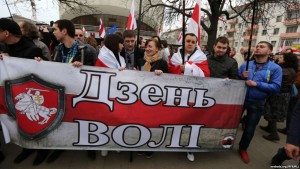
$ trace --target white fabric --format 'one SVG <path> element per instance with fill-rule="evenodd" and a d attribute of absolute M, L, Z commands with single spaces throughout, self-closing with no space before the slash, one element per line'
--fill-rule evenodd
<path fill-rule="evenodd" d="M 197 47 L 198 50 L 187 60 L 189 55 L 186 55 L 185 58 L 185 68 L 184 75 L 188 75 L 195 76 L 205 77 L 204 72 L 194 63 L 200 63 L 207 60 L 207 58 L 205 54 Z M 180 53 L 180 49 L 183 47 L 179 47 L 177 53 L 174 53 L 171 59 L 171 63 L 176 66 L 181 65 L 182 63 L 182 58 Z"/>
<path fill-rule="evenodd" d="M 237 61 L 238 65 L 238 69 L 245 61 L 244 57 L 241 53 L 237 53 L 233 58 Z"/>
<path fill-rule="evenodd" d="M 102 61 L 107 67 L 111 68 L 115 68 L 126 67 L 126 64 L 124 59 L 119 53 L 119 57 L 121 65 L 119 63 L 115 57 L 112 51 L 110 50 L 105 46 L 103 46 L 100 51 L 98 57 L 98 59 Z"/>

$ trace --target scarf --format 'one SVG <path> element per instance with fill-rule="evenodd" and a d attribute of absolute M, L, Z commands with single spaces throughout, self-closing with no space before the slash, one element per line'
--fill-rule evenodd
<path fill-rule="evenodd" d="M 144 65 L 144 69 L 145 71 L 149 71 L 150 73 L 151 67 L 151 63 L 152 63 L 162 58 L 160 56 L 158 51 L 155 55 L 151 56 L 150 56 L 145 53 L 144 58 L 144 59 L 146 62 Z"/>

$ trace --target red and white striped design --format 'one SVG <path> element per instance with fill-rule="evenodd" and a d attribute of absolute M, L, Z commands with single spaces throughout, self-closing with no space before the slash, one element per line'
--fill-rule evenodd
<path fill-rule="evenodd" d="M 157 30 L 157 36 L 159 36 L 160 38 L 161 34 L 161 29 L 159 27 Z"/>
<path fill-rule="evenodd" d="M 180 35 L 179 33 L 177 40 L 179 45 L 180 44 L 182 43 L 182 32 L 180 32 Z"/>
<path fill-rule="evenodd" d="M 137 27 L 136 18 L 135 20 L 135 15 L 134 15 L 135 13 L 134 0 L 132 0 L 132 2 L 130 12 L 127 23 L 126 29 L 129 30 L 135 30 Z"/>
<path fill-rule="evenodd" d="M 285 46 L 286 40 L 285 40 L 281 43 L 280 47 L 279 52 L 282 52 L 285 48 Z"/>
<path fill-rule="evenodd" d="M 119 63 L 114 55 L 112 51 L 111 51 L 105 46 L 103 46 L 100 51 L 98 57 L 98 59 L 96 61 L 96 66 L 100 67 L 115 68 L 117 69 L 122 67 L 126 67 L 126 64 L 124 59 L 120 54 L 119 57 L 121 65 Z"/>
<path fill-rule="evenodd" d="M 184 75 L 194 76 L 205 77 L 209 77 L 210 75 L 210 71 L 208 67 L 208 63 L 206 55 L 199 49 L 198 49 L 188 60 L 184 62 L 185 68 Z M 172 58 L 170 60 L 168 67 L 168 71 L 169 73 L 178 74 L 182 74 L 180 67 L 180 66 L 183 62 L 182 61 L 181 53 L 179 52 L 182 47 L 180 47 L 179 49 L 178 47 L 178 52 L 173 54 Z"/>
<path fill-rule="evenodd" d="M 198 40 L 198 45 L 200 45 L 200 32 L 201 16 L 201 1 L 199 0 L 197 0 L 197 2 L 194 8 L 194 10 L 192 14 L 192 16 L 188 24 L 187 31 L 186 33 L 193 33 L 197 36 Z"/>
<path fill-rule="evenodd" d="M 105 30 L 104 25 L 101 18 L 100 17 L 99 31 L 99 37 L 104 38 L 105 36 Z"/>

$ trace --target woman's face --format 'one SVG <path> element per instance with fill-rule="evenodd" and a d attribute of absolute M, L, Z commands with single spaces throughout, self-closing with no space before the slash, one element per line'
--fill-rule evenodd
<path fill-rule="evenodd" d="M 121 52 L 123 48 L 123 44 L 121 43 L 119 43 L 119 51 L 117 52 Z"/>
<path fill-rule="evenodd" d="M 281 64 L 285 63 L 283 55 L 280 55 L 278 59 L 278 63 Z"/>
<path fill-rule="evenodd" d="M 150 41 L 147 45 L 145 50 L 147 55 L 149 56 L 153 56 L 154 55 L 158 52 L 158 48 L 156 47 L 154 42 L 152 41 Z"/>

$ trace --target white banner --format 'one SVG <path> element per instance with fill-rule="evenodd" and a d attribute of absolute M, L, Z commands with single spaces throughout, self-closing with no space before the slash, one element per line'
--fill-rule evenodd
<path fill-rule="evenodd" d="M 157 151 L 218 151 L 232 148 L 240 118 L 245 97 L 246 89 L 243 81 L 175 75 L 165 73 L 158 77 L 152 72 L 144 72 L 127 70 L 123 71 L 112 69 L 87 66 L 76 68 L 69 64 L 21 59 L 6 56 L 0 63 L 0 85 L 2 89 L 0 93 L 0 117 L 3 127 L 8 129 L 5 135 L 6 140 L 11 141 L 23 147 L 32 148 L 59 149 L 121 150 L 136 151 L 144 150 Z"/>

